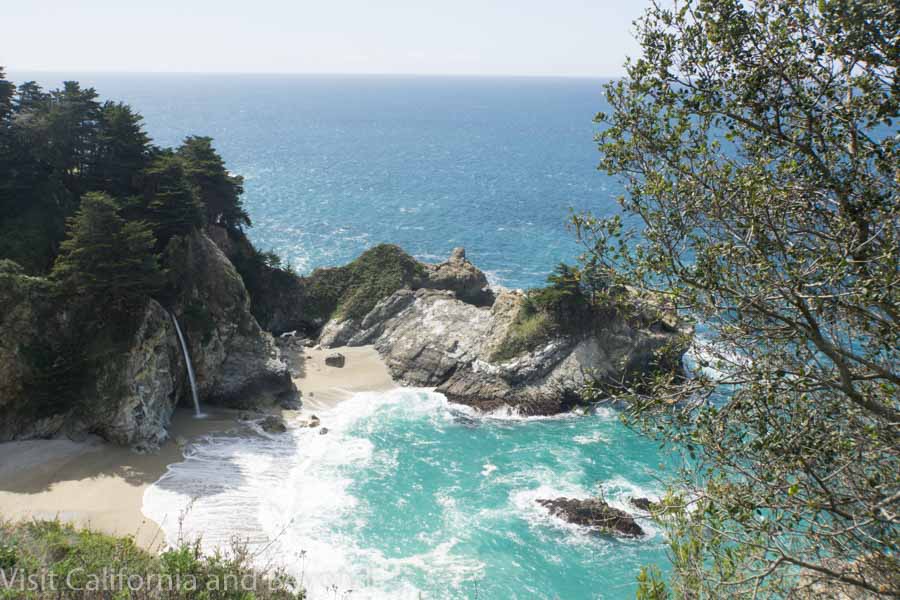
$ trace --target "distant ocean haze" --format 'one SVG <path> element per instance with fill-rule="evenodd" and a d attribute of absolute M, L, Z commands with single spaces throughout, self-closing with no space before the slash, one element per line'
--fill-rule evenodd
<path fill-rule="evenodd" d="M 144 116 L 146 129 L 157 145 L 176 145 L 187 135 L 211 135 L 231 171 L 245 176 L 245 202 L 254 223 L 249 236 L 260 249 L 276 251 L 300 271 L 346 263 L 372 244 L 394 242 L 424 261 L 444 259 L 455 246 L 465 246 L 471 260 L 488 273 L 492 281 L 509 287 L 539 286 L 558 261 L 572 261 L 580 251 L 565 223 L 571 209 L 589 209 L 604 215 L 619 209 L 614 199 L 623 192 L 620 183 L 597 171 L 594 115 L 606 107 L 601 79 L 513 78 L 65 73 L 13 73 L 9 76 L 17 83 L 33 78 L 49 90 L 72 78 L 97 89 L 103 98 L 126 101 Z"/>

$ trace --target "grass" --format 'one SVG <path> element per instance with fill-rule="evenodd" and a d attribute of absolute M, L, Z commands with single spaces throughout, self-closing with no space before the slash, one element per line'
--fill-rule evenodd
<path fill-rule="evenodd" d="M 491 362 L 504 362 L 536 348 L 553 337 L 558 328 L 549 312 L 535 307 L 530 303 L 526 301 L 520 306 L 519 311 L 502 342 L 492 354 Z"/>
<path fill-rule="evenodd" d="M 252 565 L 253 556 L 245 544 L 234 542 L 228 552 L 201 553 L 199 542 L 183 543 L 158 555 L 150 553 L 137 546 L 132 537 L 115 537 L 89 530 L 80 530 L 56 520 L 19 523 L 0 522 L 0 600 L 47 600 L 60 598 L 83 600 L 301 600 L 306 594 L 281 570 L 258 571 Z"/>

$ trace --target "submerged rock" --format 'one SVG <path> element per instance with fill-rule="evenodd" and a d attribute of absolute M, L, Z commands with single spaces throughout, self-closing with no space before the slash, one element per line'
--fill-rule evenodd
<path fill-rule="evenodd" d="M 547 508 L 552 515 L 574 524 L 591 528 L 602 533 L 612 533 L 629 537 L 643 537 L 645 533 L 629 514 L 610 506 L 605 502 L 599 499 L 573 499 L 562 497 L 554 499 L 537 499 L 537 503 Z"/>
<path fill-rule="evenodd" d="M 283 419 L 275 415 L 269 415 L 260 422 L 260 426 L 266 433 L 283 433 L 287 431 L 286 425 Z"/>

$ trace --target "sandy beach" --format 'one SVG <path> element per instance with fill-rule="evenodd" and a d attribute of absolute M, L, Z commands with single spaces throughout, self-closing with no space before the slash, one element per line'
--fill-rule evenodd
<path fill-rule="evenodd" d="M 144 516 L 141 510 L 145 490 L 165 473 L 167 466 L 183 459 L 182 448 L 186 443 L 212 433 L 233 432 L 238 435 L 253 435 L 252 430 L 238 421 L 239 411 L 205 407 L 206 419 L 195 419 L 191 410 L 179 409 L 173 414 L 169 441 L 155 454 L 139 454 L 129 449 L 109 445 L 96 438 L 78 442 L 65 439 L 22 441 L 0 444 L 0 518 L 11 520 L 55 518 L 115 535 L 133 535 L 138 544 L 152 550 L 160 550 L 166 542 L 157 523 Z M 295 383 L 302 394 L 303 406 L 299 413 L 286 411 L 284 415 L 287 421 L 327 409 L 361 391 L 382 391 L 397 387 L 374 348 L 364 347 L 325 350 L 298 347 L 284 348 L 283 355 L 294 375 Z M 347 363 L 341 368 L 326 366 L 325 355 L 335 351 L 342 352 Z"/>

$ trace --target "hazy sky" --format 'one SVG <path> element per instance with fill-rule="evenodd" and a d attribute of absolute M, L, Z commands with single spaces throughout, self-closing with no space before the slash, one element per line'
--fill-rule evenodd
<path fill-rule="evenodd" d="M 625 55 L 637 55 L 630 25 L 647 4 L 647 0 L 109 0 L 28 0 L 3 2 L 0 41 L 0 64 L 11 70 L 83 71 L 88 70 L 141 71 L 324 73 L 505 74 L 520 75 L 619 75 Z"/>

